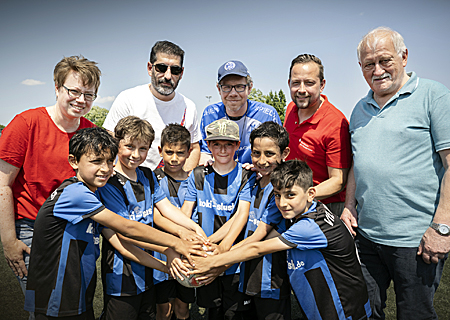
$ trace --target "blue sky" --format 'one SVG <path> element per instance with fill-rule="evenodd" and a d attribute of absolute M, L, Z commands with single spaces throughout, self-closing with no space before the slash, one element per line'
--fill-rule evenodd
<path fill-rule="evenodd" d="M 433 79 L 450 87 L 450 42 L 448 36 L 450 29 L 450 1 L 437 0 L 417 1 L 324 1 L 320 0 L 266 1 L 214 1 L 145 1 L 141 0 L 117 1 L 26 1 L 3 1 L 0 13 L 0 71 L 0 94 L 2 98 L 0 124 L 6 125 L 18 113 L 37 106 L 54 104 L 55 99 L 52 75 L 54 66 L 62 57 L 81 54 L 91 60 L 97 61 L 103 74 L 98 99 L 93 104 L 109 109 L 115 97 L 123 90 L 150 81 L 146 69 L 150 49 L 157 40 L 167 39 L 180 45 L 185 51 L 185 73 L 177 90 L 194 101 L 200 114 L 209 102 L 206 96 L 212 96 L 211 103 L 220 99 L 215 86 L 218 66 L 230 59 L 243 60 L 253 77 L 254 87 L 266 94 L 271 90 L 284 90 L 290 102 L 287 80 L 291 59 L 302 53 L 311 53 L 321 58 L 325 68 L 326 86 L 324 92 L 332 103 L 349 117 L 356 102 L 367 93 L 368 89 L 357 63 L 356 46 L 364 34 L 377 26 L 387 26 L 401 33 L 409 50 L 408 71 L 414 71 L 421 77 Z"/>

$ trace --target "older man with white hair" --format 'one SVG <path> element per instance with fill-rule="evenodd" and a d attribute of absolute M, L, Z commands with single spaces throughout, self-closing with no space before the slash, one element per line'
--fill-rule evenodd
<path fill-rule="evenodd" d="M 371 89 L 367 95 L 356 104 L 350 119 L 350 128 L 353 157 L 353 165 L 349 173 L 345 208 L 341 218 L 356 236 L 355 240 L 359 250 L 363 271 L 368 287 L 374 319 L 383 319 L 387 288 L 393 279 L 396 295 L 397 319 L 437 319 L 433 304 L 433 297 L 439 283 L 444 263 L 450 249 L 450 174 L 448 169 L 450 162 L 450 91 L 440 83 L 418 77 L 414 72 L 406 73 L 408 51 L 400 34 L 387 28 L 381 27 L 366 34 L 358 46 L 358 56 L 363 75 Z"/>

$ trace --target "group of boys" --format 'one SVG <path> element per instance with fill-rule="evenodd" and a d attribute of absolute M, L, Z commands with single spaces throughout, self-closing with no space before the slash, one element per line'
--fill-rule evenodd
<path fill-rule="evenodd" d="M 209 319 L 291 319 L 290 293 L 292 288 L 307 319 L 365 319 L 371 314 L 367 293 L 352 236 L 340 219 L 315 199 L 311 168 L 299 160 L 283 161 L 289 153 L 289 135 L 283 127 L 273 121 L 264 122 L 250 133 L 252 170 L 246 169 L 233 159 L 240 145 L 239 126 L 231 120 L 221 119 L 207 125 L 205 140 L 214 160 L 211 164 L 195 168 L 190 175 L 182 169 L 191 149 L 189 131 L 181 125 L 171 123 L 163 130 L 159 150 L 165 166 L 154 171 L 141 166 L 154 139 L 155 132 L 147 121 L 134 116 L 129 116 L 120 120 L 114 130 L 114 138 L 102 128 L 81 129 L 69 142 L 69 161 L 77 176 L 67 179 L 46 201 L 37 216 L 25 303 L 26 310 L 35 312 L 36 319 L 49 319 L 61 317 L 68 319 L 94 319 L 93 298 L 96 283 L 95 262 L 99 255 L 99 234 L 103 234 L 102 257 L 102 274 L 104 290 L 104 307 L 101 319 L 154 319 L 189 319 L 189 303 L 196 301 L 199 306 L 207 308 Z M 194 273 L 202 286 L 195 289 L 183 287 L 173 279 L 185 277 Z M 112 166 L 117 155 L 117 165 Z"/>

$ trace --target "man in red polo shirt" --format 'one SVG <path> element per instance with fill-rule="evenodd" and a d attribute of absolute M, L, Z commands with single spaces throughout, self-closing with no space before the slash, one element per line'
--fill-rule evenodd
<path fill-rule="evenodd" d="M 305 161 L 311 168 L 313 172 L 313 180 L 317 190 L 316 198 L 325 204 L 334 213 L 339 216 L 343 212 L 345 197 L 345 192 L 344 188 L 346 184 L 348 171 L 351 165 L 351 150 L 348 120 L 340 111 L 329 102 L 326 96 L 321 94 L 325 87 L 324 68 L 320 59 L 310 54 L 302 54 L 295 58 L 291 64 L 288 83 L 293 101 L 288 105 L 284 125 L 290 136 L 290 153 L 286 160 L 297 159 Z"/>

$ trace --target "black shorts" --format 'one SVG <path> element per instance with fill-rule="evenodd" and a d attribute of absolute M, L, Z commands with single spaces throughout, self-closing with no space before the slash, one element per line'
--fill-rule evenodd
<path fill-rule="evenodd" d="M 189 288 L 185 287 L 179 283 L 174 279 L 169 279 L 171 280 L 166 280 L 159 283 L 155 285 L 156 295 L 156 304 L 160 304 L 167 303 L 176 298 L 180 300 L 185 303 L 191 303 L 195 302 L 195 288 Z"/>
<path fill-rule="evenodd" d="M 73 316 L 64 317 L 64 319 L 71 320 L 95 320 L 94 312 L 93 309 L 91 309 L 79 315 Z M 61 317 L 54 317 L 48 316 L 44 314 L 40 313 L 35 313 L 35 319 L 38 320 L 46 320 L 61 319 Z"/>
<path fill-rule="evenodd" d="M 290 298 L 278 300 L 269 298 L 252 297 L 251 306 L 251 313 L 259 320 L 291 320 L 291 302 Z"/>
<path fill-rule="evenodd" d="M 197 288 L 197 305 L 204 308 L 213 308 L 222 306 L 225 313 L 227 310 L 236 311 L 242 311 L 249 310 L 250 306 L 250 297 L 238 291 L 239 283 L 239 274 L 234 274 L 232 275 L 226 275 L 217 277 L 212 283 L 206 286 Z"/>
<path fill-rule="evenodd" d="M 156 300 L 154 286 L 150 289 L 138 295 L 130 296 L 118 296 L 104 295 L 104 308 L 100 319 L 103 320 L 117 319 L 142 320 L 154 320 L 156 315 Z"/>

